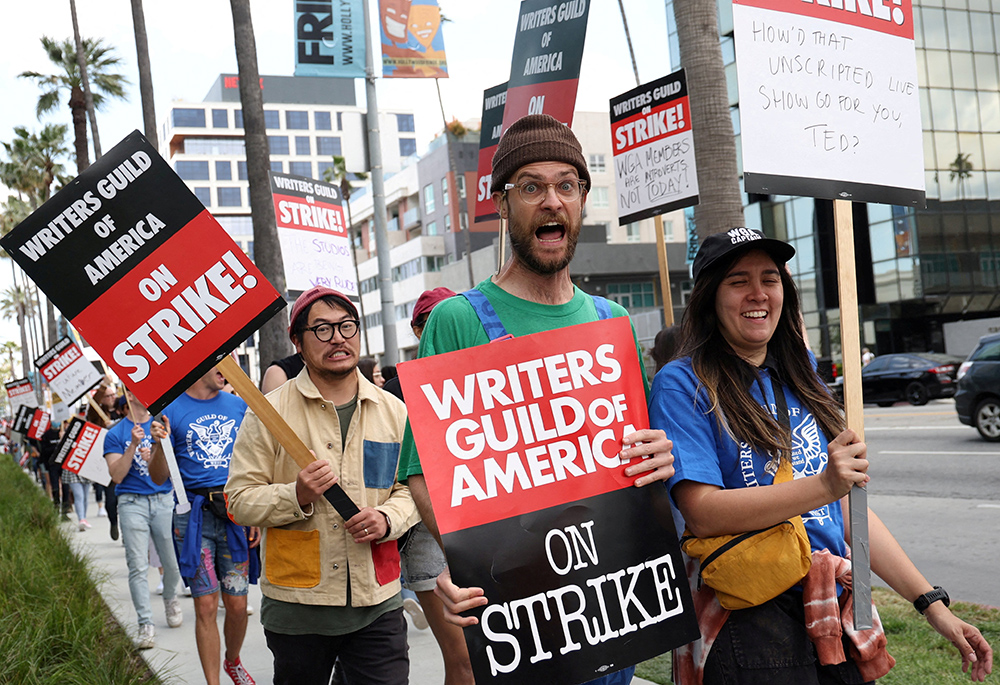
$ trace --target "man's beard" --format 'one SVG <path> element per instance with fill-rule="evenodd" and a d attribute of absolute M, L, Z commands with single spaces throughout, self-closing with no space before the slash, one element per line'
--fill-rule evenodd
<path fill-rule="evenodd" d="M 566 239 L 566 249 L 563 257 L 555 261 L 544 262 L 532 251 L 532 240 L 539 227 L 535 227 L 534 230 L 522 232 L 508 228 L 508 233 L 513 253 L 522 264 L 534 273 L 545 276 L 557 273 L 568 267 L 574 257 L 579 235 L 579 230 L 573 235 L 568 227 L 570 223 L 570 219 L 556 216 L 552 218 L 562 224 L 564 228 L 564 235 Z"/>

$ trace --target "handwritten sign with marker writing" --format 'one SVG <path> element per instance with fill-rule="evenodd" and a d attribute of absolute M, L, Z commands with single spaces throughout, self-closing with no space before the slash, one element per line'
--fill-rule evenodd
<path fill-rule="evenodd" d="M 620 224 L 625 224 L 699 203 L 692 127 L 684 70 L 672 74 L 629 91 L 611 100 L 611 128 Z"/>
<path fill-rule="evenodd" d="M 738 65 L 742 148 L 746 191 L 765 194 L 787 194 L 903 205 L 924 204 L 924 165 L 911 0 L 850 0 L 836 4 L 799 0 L 734 0 L 733 11 Z"/>

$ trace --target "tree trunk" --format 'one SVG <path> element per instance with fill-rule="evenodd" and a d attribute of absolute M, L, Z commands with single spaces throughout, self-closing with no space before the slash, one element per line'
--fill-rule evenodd
<path fill-rule="evenodd" d="M 50 348 L 58 338 L 58 333 L 57 320 L 54 306 L 50 300 L 46 298 L 47 331 L 49 346 Z"/>
<path fill-rule="evenodd" d="M 264 119 L 263 102 L 249 0 L 231 0 L 239 78 L 239 86 L 244 122 L 244 131 L 251 212 L 253 219 L 254 249 L 255 263 L 280 294 L 286 295 L 286 285 L 268 174 L 270 166 L 269 151 Z M 293 349 L 287 334 L 288 316 L 284 311 L 275 316 L 260 329 L 259 361 L 262 370 L 272 361 L 290 355 Z"/>
<path fill-rule="evenodd" d="M 69 104 L 72 115 L 74 134 L 77 171 L 78 175 L 89 167 L 89 151 L 87 135 L 86 110 L 86 105 L 82 89 L 76 86 L 72 88 Z"/>
<path fill-rule="evenodd" d="M 18 326 L 20 330 L 21 342 L 22 370 L 22 378 L 27 378 L 29 370 L 29 358 L 30 352 L 28 346 L 28 340 L 26 328 L 27 323 L 24 314 L 24 307 L 22 303 L 18 308 L 17 317 Z"/>
<path fill-rule="evenodd" d="M 689 92 L 700 201 L 693 210 L 698 236 L 703 237 L 745 224 L 739 184 L 735 145 L 718 30 L 717 7 L 715 0 L 675 0 L 674 7 L 682 65 L 685 69 Z"/>
<path fill-rule="evenodd" d="M 145 135 L 154 149 L 158 149 L 158 140 L 155 116 L 153 89 L 147 37 L 142 0 L 131 0 L 131 4 L 137 55 L 137 61 L 141 101 Z"/>
<path fill-rule="evenodd" d="M 86 111 L 89 117 L 95 154 L 95 160 L 100 158 L 102 154 L 96 118 L 96 113 L 89 81 L 87 58 L 79 29 L 75 0 L 70 0 L 71 13 L 78 67 L 80 71 L 80 78 L 84 95 Z"/>

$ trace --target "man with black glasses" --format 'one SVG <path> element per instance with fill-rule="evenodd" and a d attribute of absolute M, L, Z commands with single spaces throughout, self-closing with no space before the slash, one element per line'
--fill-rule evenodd
<path fill-rule="evenodd" d="M 397 465 L 406 416 L 403 403 L 366 380 L 357 369 L 360 351 L 358 309 L 343 293 L 318 286 L 302 293 L 291 310 L 289 336 L 306 364 L 302 372 L 266 397 L 318 459 L 301 469 L 253 413 L 248 411 L 239 432 L 226 491 L 230 513 L 240 524 L 264 527 L 261 624 L 274 659 L 274 683 L 327 685 L 337 659 L 351 684 L 408 682 L 406 625 L 403 619 L 398 548 L 395 540 L 419 519 L 407 487 L 397 482 Z M 345 522 L 321 494 L 338 481 L 361 511 Z"/>

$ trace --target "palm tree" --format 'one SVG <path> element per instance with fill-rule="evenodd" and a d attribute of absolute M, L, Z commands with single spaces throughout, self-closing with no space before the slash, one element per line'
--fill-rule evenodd
<path fill-rule="evenodd" d="M 692 120 L 696 123 L 693 130 L 700 204 L 695 206 L 694 213 L 698 234 L 702 237 L 744 225 L 744 213 L 739 185 L 734 133 L 731 120 L 723 61 L 719 37 L 716 2 L 707 0 L 675 0 L 673 4 L 682 64 L 686 72 Z"/>
<path fill-rule="evenodd" d="M 954 160 L 949 164 L 950 172 L 950 180 L 954 181 L 958 179 L 960 199 L 964 199 L 966 181 L 971 177 L 974 166 L 971 161 L 971 153 L 963 153 L 959 152 Z"/>
<path fill-rule="evenodd" d="M 131 0 L 131 4 L 137 55 L 137 63 L 139 74 L 139 83 L 145 135 L 154 149 L 158 147 L 158 139 L 156 128 L 154 100 L 147 37 L 142 0 Z"/>
<path fill-rule="evenodd" d="M 25 286 L 15 285 L 0 293 L 0 314 L 6 321 L 15 318 L 20 330 L 22 365 L 23 377 L 27 377 L 30 371 L 28 338 L 26 322 L 28 317 L 34 315 L 34 303 L 33 298 Z"/>
<path fill-rule="evenodd" d="M 286 285 L 268 174 L 270 166 L 269 151 L 263 111 L 263 103 L 249 0 L 231 0 L 239 78 L 239 86 L 244 122 L 244 132 L 251 211 L 253 224 L 255 263 L 280 294 L 286 294 Z M 292 349 L 287 334 L 287 320 L 284 314 L 273 317 L 260 330 L 259 360 L 262 367 L 291 354 Z"/>
<path fill-rule="evenodd" d="M 70 39 L 59 42 L 44 35 L 41 39 L 44 50 L 53 64 L 59 69 L 58 73 L 47 74 L 31 71 L 21 72 L 20 77 L 33 79 L 43 90 L 36 108 L 39 117 L 57 107 L 61 92 L 66 91 L 69 95 L 68 105 L 72 113 L 78 175 L 89 166 L 87 134 L 86 105 L 74 44 Z M 84 52 L 93 91 L 92 95 L 95 108 L 100 110 L 109 97 L 124 99 L 128 82 L 124 75 L 112 72 L 120 66 L 120 59 L 113 54 L 114 48 L 103 43 L 102 39 L 82 39 Z"/>
<path fill-rule="evenodd" d="M 341 191 L 343 204 L 347 211 L 348 233 L 349 242 L 352 243 L 351 255 L 355 266 L 360 312 L 366 353 L 370 354 L 367 326 L 365 322 L 365 315 L 363 301 L 360 290 L 361 282 L 356 252 L 353 248 L 355 237 L 353 233 L 353 223 L 349 201 L 353 187 L 349 177 L 351 173 L 347 169 L 345 156 L 333 155 L 333 166 L 325 169 L 323 174 L 325 182 L 338 184 Z M 356 180 L 363 181 L 369 177 L 365 171 L 352 174 Z M 360 226 L 357 235 L 357 245 L 361 244 Z"/>
<path fill-rule="evenodd" d="M 52 185 L 57 179 L 62 180 L 64 168 L 59 159 L 67 155 L 69 151 L 65 140 L 67 125 L 47 124 L 38 135 L 29 131 L 23 126 L 14 127 L 15 137 L 11 142 L 1 143 L 11 161 L 0 164 L 0 180 L 10 188 L 27 197 L 30 208 L 35 209 L 49 199 Z"/>

